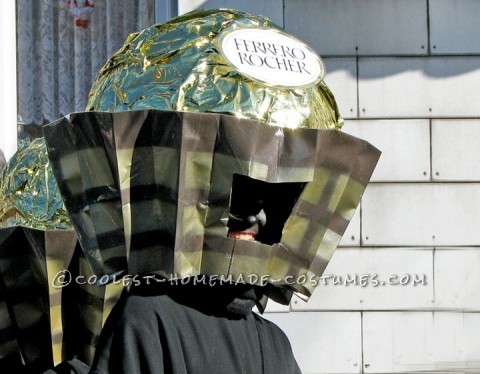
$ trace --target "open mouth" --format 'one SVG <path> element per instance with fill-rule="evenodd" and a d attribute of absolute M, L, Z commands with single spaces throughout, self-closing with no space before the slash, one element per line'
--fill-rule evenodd
<path fill-rule="evenodd" d="M 233 180 L 230 201 L 230 205 L 229 220 L 227 224 L 229 230 L 227 237 L 240 240 L 255 241 L 270 245 L 280 242 L 283 228 L 288 217 L 291 213 L 300 194 L 304 187 L 305 183 L 270 183 L 258 180 L 243 175 L 233 174 Z"/>
<path fill-rule="evenodd" d="M 255 241 L 256 233 L 256 232 L 250 230 L 247 230 L 243 231 L 230 231 L 227 236 L 230 238 L 238 239 L 242 240 Z"/>

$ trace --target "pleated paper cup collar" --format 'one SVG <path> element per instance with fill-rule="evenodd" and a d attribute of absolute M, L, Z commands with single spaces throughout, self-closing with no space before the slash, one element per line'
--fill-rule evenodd
<path fill-rule="evenodd" d="M 256 284 L 265 282 L 310 296 L 315 284 L 309 280 L 321 275 L 350 220 L 378 159 L 379 152 L 366 142 L 334 130 L 288 129 L 221 114 L 188 113 L 150 110 L 113 113 L 90 112 L 73 114 L 45 127 L 44 131 L 53 170 L 84 251 L 93 271 L 99 275 L 120 273 L 132 275 L 155 273 L 168 277 L 184 277 L 203 274 L 208 276 L 238 279 Z M 278 243 L 267 244 L 228 237 L 228 219 L 234 174 L 273 184 L 301 182 L 305 184 L 284 226 Z"/>

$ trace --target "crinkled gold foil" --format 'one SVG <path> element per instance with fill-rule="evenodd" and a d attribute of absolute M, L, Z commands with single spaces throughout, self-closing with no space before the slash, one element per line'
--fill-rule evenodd
<path fill-rule="evenodd" d="M 342 122 L 333 95 L 323 81 L 310 88 L 278 88 L 248 79 L 237 72 L 219 51 L 215 42 L 224 29 L 236 26 L 257 26 L 278 29 L 280 28 L 267 18 L 253 16 L 232 10 L 210 10 L 208 11 L 196 11 L 176 18 L 165 24 L 155 25 L 129 37 L 124 45 L 106 64 L 101 70 L 90 93 L 87 110 L 110 111 L 153 109 L 198 112 L 214 112 L 234 115 L 238 117 L 252 119 L 283 127 L 306 127 L 320 129 L 340 129 Z"/>
<path fill-rule="evenodd" d="M 0 176 L 0 227 L 24 226 L 36 229 L 45 230 L 72 229 L 72 224 L 63 203 L 59 190 L 49 163 L 44 139 L 40 138 L 19 149 L 7 163 Z"/>

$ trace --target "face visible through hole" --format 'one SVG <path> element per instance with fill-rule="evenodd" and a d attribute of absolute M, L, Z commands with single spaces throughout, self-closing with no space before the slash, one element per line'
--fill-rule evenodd
<path fill-rule="evenodd" d="M 269 183 L 261 181 L 242 175 L 234 174 L 232 188 L 230 203 L 230 212 L 228 224 L 229 230 L 227 237 L 244 240 L 253 240 L 270 245 L 280 242 L 284 225 L 306 183 Z"/>

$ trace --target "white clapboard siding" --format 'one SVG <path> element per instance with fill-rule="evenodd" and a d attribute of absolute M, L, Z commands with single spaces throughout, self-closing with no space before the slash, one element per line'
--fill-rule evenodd
<path fill-rule="evenodd" d="M 427 355 L 432 358 L 428 361 L 435 363 L 430 366 L 442 370 L 461 371 L 469 373 L 480 373 L 480 313 L 435 312 L 433 315 L 433 335 L 425 342 L 428 348 Z"/>
<path fill-rule="evenodd" d="M 442 373 L 463 372 L 476 373 L 480 372 L 480 313 L 420 312 L 364 312 L 363 317 L 363 341 L 364 373 L 410 373 L 429 372 Z"/>
<path fill-rule="evenodd" d="M 478 17 L 480 14 L 480 2 L 476 0 L 429 0 L 430 41 L 431 45 L 430 52 L 434 54 L 480 54 L 480 23 Z"/>
<path fill-rule="evenodd" d="M 480 120 L 432 120 L 432 179 L 440 181 L 480 181 L 480 149 L 479 145 L 480 133 Z"/>
<path fill-rule="evenodd" d="M 347 120 L 342 130 L 347 133 L 368 141 L 380 150 L 382 154 L 370 181 L 430 181 L 430 127 L 429 120 L 423 119 L 417 120 Z"/>
<path fill-rule="evenodd" d="M 480 311 L 480 248 L 460 248 L 440 248 L 435 250 L 434 259 L 435 283 L 435 307 L 439 309 L 473 311 Z"/>
<path fill-rule="evenodd" d="M 434 295 L 433 280 L 433 248 L 341 248 L 335 252 L 324 274 L 324 278 L 318 286 L 310 300 L 306 303 L 297 298 L 292 299 L 292 309 L 309 311 L 322 310 L 396 310 L 425 309 L 432 308 Z M 332 284 L 336 276 L 338 284 Z"/>
<path fill-rule="evenodd" d="M 324 60 L 326 71 L 325 81 L 335 97 L 340 113 L 343 118 L 358 118 L 357 103 L 357 81 L 356 58 L 324 58 Z"/>
<path fill-rule="evenodd" d="M 360 246 L 360 211 L 361 209 L 359 205 L 356 210 L 338 246 Z"/>
<path fill-rule="evenodd" d="M 479 228 L 480 216 L 480 184 L 474 183 L 463 184 L 459 183 L 380 183 L 369 185 L 363 195 L 361 215 L 363 244 L 369 246 L 452 246 L 464 245 L 475 246 L 480 244 L 480 232 Z"/>
<path fill-rule="evenodd" d="M 399 373 L 413 371 L 423 369 L 426 362 L 427 350 L 425 343 L 426 337 L 432 334 L 432 312 L 365 312 L 363 315 L 363 339 L 364 373 Z"/>
<path fill-rule="evenodd" d="M 291 343 L 294 354 L 301 369 L 304 374 L 322 373 L 329 374 L 340 374 L 361 373 L 361 318 L 359 312 L 340 312 L 336 313 L 326 312 L 311 313 L 305 312 L 293 312 L 289 313 L 271 313 L 264 316 L 278 325 L 287 335 Z"/>
<path fill-rule="evenodd" d="M 336 0 L 285 0 L 285 30 L 306 41 L 322 55 L 380 55 L 427 54 L 427 25 L 426 2 L 414 0 L 384 0 L 380 1 L 372 0 L 344 0 L 340 2 Z"/>
<path fill-rule="evenodd" d="M 358 68 L 359 79 L 358 83 L 359 93 L 359 118 L 395 118 L 456 117 L 463 118 L 480 117 L 480 68 L 480 56 L 475 56 L 451 57 L 406 57 L 360 58 Z"/>
<path fill-rule="evenodd" d="M 283 4 L 282 0 L 264 0 L 260 1 L 256 0 L 244 0 L 240 1 L 236 0 L 178 0 L 178 11 L 180 15 L 197 9 L 212 9 L 225 8 L 234 9 L 252 14 L 256 16 L 261 15 L 265 16 L 271 19 L 280 26 L 283 26 Z"/>

